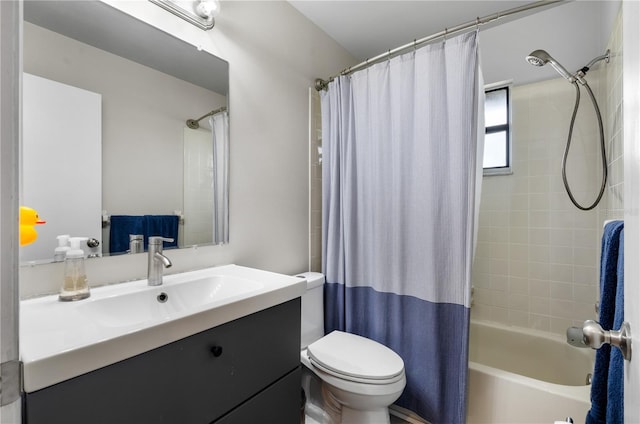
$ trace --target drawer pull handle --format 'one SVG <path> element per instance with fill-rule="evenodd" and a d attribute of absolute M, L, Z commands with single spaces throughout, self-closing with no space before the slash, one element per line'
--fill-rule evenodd
<path fill-rule="evenodd" d="M 222 355 L 223 350 L 221 346 L 213 346 L 211 349 L 211 353 L 212 353 L 214 357 L 218 357 Z"/>

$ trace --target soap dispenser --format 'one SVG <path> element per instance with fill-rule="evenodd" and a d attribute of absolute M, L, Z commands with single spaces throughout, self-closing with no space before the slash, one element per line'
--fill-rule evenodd
<path fill-rule="evenodd" d="M 83 237 L 70 237 L 71 248 L 66 254 L 64 269 L 64 281 L 60 291 L 59 300 L 64 301 L 73 301 L 88 298 L 90 295 L 88 283 L 86 275 L 84 260 L 84 252 L 80 247 L 80 243 L 88 238 Z"/>
<path fill-rule="evenodd" d="M 58 242 L 58 247 L 55 248 L 54 253 L 54 262 L 61 262 L 65 260 L 66 254 L 70 249 L 69 245 L 69 241 L 70 235 L 60 235 L 56 237 Z"/>

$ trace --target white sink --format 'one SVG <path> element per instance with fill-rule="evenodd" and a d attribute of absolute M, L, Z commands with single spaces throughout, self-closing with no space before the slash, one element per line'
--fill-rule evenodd
<path fill-rule="evenodd" d="M 305 283 L 299 278 L 233 265 L 218 267 L 166 276 L 161 286 L 150 286 L 143 280 L 92 289 L 90 298 L 75 302 L 60 302 L 57 295 L 22 301 L 20 305 L 20 348 L 24 369 L 24 391 L 31 392 L 153 349 L 194 334 L 301 296 L 306 288 Z"/>
<path fill-rule="evenodd" d="M 78 304 L 78 311 L 89 319 L 106 327 L 138 327 L 146 323 L 153 324 L 187 315 L 241 298 L 264 287 L 262 282 L 226 275 L 213 275 L 186 281 L 170 283 L 148 288 L 133 292 L 121 292 L 107 297 L 97 298 L 92 301 Z"/>

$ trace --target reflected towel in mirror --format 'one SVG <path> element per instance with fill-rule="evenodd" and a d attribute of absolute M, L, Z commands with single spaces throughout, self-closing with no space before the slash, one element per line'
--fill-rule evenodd
<path fill-rule="evenodd" d="M 112 215 L 110 225 L 110 233 L 109 254 L 121 254 L 129 251 L 129 234 L 142 234 L 144 237 L 144 250 L 147 250 L 149 236 L 160 236 L 174 239 L 174 242 L 164 242 L 164 248 L 173 248 L 178 247 L 178 234 L 179 216 L 175 215 L 145 215 L 141 216 L 123 215 Z"/>

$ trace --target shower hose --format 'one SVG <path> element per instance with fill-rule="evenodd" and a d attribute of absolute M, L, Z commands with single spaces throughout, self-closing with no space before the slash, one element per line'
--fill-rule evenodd
<path fill-rule="evenodd" d="M 600 190 L 598 195 L 594 202 L 589 206 L 584 206 L 578 203 L 572 192 L 566 177 L 566 169 L 567 159 L 570 147 L 576 117 L 580 101 L 580 89 L 577 82 L 573 80 L 572 84 L 575 86 L 576 94 L 576 99 L 571 119 L 567 141 L 562 161 L 562 175 L 564 186 L 569 197 L 573 204 L 578 208 L 585 211 L 591 210 L 597 206 L 603 196 L 606 185 L 607 175 L 607 165 L 604 135 L 601 113 L 594 95 L 590 87 L 585 80 L 584 85 L 590 97 L 596 113 L 599 129 L 602 172 L 602 178 Z"/>

